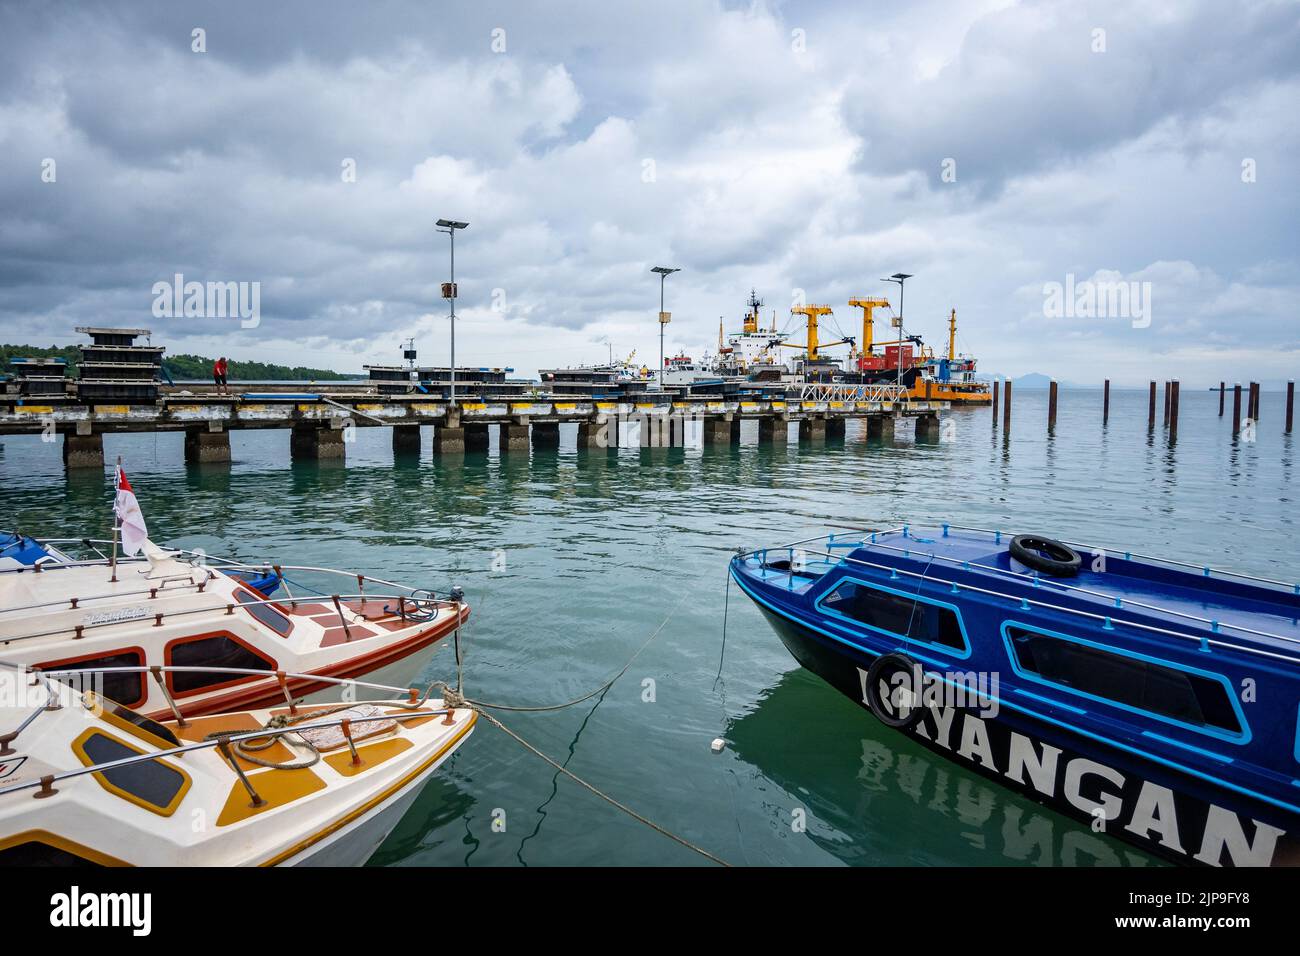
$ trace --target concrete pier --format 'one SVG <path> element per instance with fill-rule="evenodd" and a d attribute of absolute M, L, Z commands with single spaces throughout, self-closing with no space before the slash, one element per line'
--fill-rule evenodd
<path fill-rule="evenodd" d="M 825 437 L 830 440 L 843 439 L 846 433 L 846 429 L 847 419 L 843 417 L 825 419 Z"/>
<path fill-rule="evenodd" d="M 774 416 L 761 418 L 759 422 L 759 443 L 787 444 L 789 439 L 789 419 L 783 417 Z"/>
<path fill-rule="evenodd" d="M 294 423 L 292 430 L 290 444 L 291 458 L 297 460 L 341 459 L 345 457 L 344 431 L 310 422 Z"/>
<path fill-rule="evenodd" d="M 602 416 L 593 420 L 578 422 L 577 447 L 581 449 L 602 449 L 617 448 L 616 421 Z"/>
<path fill-rule="evenodd" d="M 534 448 L 557 449 L 560 443 L 559 422 L 534 422 L 531 427 L 531 440 Z"/>
<path fill-rule="evenodd" d="M 867 418 L 867 440 L 877 440 L 887 443 L 893 443 L 895 435 L 895 418 L 890 415 L 881 415 Z"/>
<path fill-rule="evenodd" d="M 940 418 L 936 415 L 925 415 L 915 418 L 915 441 L 920 442 L 938 442 L 940 435 Z"/>
<path fill-rule="evenodd" d="M 438 454 L 463 454 L 466 450 L 464 429 L 458 425 L 454 426 L 440 425 L 435 428 L 433 438 L 433 453 Z"/>
<path fill-rule="evenodd" d="M 211 463 L 231 461 L 230 437 L 227 431 L 212 431 L 206 428 L 201 429 L 189 429 L 185 432 L 184 445 L 184 458 L 187 463 Z"/>
<path fill-rule="evenodd" d="M 463 423 L 465 450 L 469 452 L 485 452 L 489 449 L 490 441 L 488 423 Z"/>
<path fill-rule="evenodd" d="M 824 441 L 826 437 L 826 419 L 818 417 L 810 417 L 799 420 L 799 426 L 798 437 L 800 442 L 810 441 L 815 442 Z"/>
<path fill-rule="evenodd" d="M 729 415 L 706 418 L 704 422 L 704 435 L 703 439 L 705 444 L 739 444 L 740 438 L 740 418 Z"/>
<path fill-rule="evenodd" d="M 101 470 L 104 466 L 102 434 L 69 434 L 64 437 L 62 453 L 65 467 L 69 469 L 96 468 Z"/>
<path fill-rule="evenodd" d="M 421 448 L 421 438 L 420 425 L 399 425 L 392 428 L 392 446 L 394 455 L 419 455 Z"/>
<path fill-rule="evenodd" d="M 530 428 L 526 422 L 522 424 L 516 423 L 502 423 L 499 427 L 499 449 L 500 453 L 515 452 L 527 452 L 530 447 Z"/>

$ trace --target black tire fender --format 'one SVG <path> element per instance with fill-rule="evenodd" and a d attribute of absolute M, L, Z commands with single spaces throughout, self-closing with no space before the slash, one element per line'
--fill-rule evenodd
<path fill-rule="evenodd" d="M 1082 559 L 1078 552 L 1061 542 L 1040 535 L 1022 534 L 1012 538 L 1009 547 L 1010 555 L 1024 565 L 1047 575 L 1057 577 L 1070 577 L 1078 573 L 1082 564 Z"/>
<path fill-rule="evenodd" d="M 922 708 L 918 702 L 910 707 L 898 699 L 901 694 L 909 691 L 918 699 L 922 689 L 916 685 L 920 669 L 915 661 L 902 653 L 890 652 L 879 656 L 867 671 L 864 679 L 863 692 L 864 700 L 874 716 L 887 726 L 897 729 L 908 729 L 921 718 Z"/>

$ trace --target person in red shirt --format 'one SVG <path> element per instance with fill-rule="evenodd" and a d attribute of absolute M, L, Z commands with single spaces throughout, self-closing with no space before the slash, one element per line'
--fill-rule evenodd
<path fill-rule="evenodd" d="M 224 356 L 219 358 L 214 362 L 213 371 L 213 375 L 218 395 L 230 395 L 227 383 L 227 360 Z"/>

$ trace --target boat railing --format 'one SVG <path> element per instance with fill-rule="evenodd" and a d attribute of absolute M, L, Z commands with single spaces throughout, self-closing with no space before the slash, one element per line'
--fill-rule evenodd
<path fill-rule="evenodd" d="M 1208 626 L 1214 631 L 1229 628 L 1246 634 L 1283 640 L 1298 640 L 1223 620 L 1209 618 L 1122 596 L 1043 577 L 1035 572 L 1028 573 L 925 551 L 895 547 L 881 543 L 874 538 L 869 542 L 875 550 L 892 552 L 909 558 L 919 553 L 931 560 L 960 566 L 964 570 L 980 570 L 1011 578 L 1034 588 L 1043 587 L 1052 588 L 1065 592 L 1099 598 L 1112 603 L 1115 608 L 1138 608 L 1191 621 Z M 855 547 L 867 544 L 865 540 L 860 542 L 844 543 L 840 547 Z M 834 534 L 829 537 L 833 544 Z"/>
<path fill-rule="evenodd" d="M 303 599 L 254 598 L 250 600 L 237 600 L 206 604 L 199 607 L 173 609 L 143 614 L 129 619 L 110 619 L 63 626 L 46 630 L 0 637 L 6 643 L 67 634 L 71 630 L 73 639 L 83 639 L 86 630 L 141 622 L 153 617 L 152 627 L 162 627 L 165 620 L 220 611 L 226 616 L 233 616 L 236 609 L 268 605 L 281 613 L 285 612 L 284 604 L 295 608 Z M 447 600 L 432 598 L 418 598 L 408 594 L 338 593 L 320 596 L 332 602 L 346 632 L 349 624 L 343 612 L 347 601 L 393 601 L 398 604 L 393 613 L 402 620 L 418 624 L 425 619 L 426 609 L 460 608 L 464 602 L 457 597 Z M 77 598 L 66 598 L 55 603 L 45 602 L 34 605 L 4 608 L 0 611 L 38 610 L 67 603 L 70 609 L 77 609 L 85 599 Z M 117 597 L 148 593 L 147 591 L 110 595 Z M 347 608 L 357 614 L 356 608 Z"/>
<path fill-rule="evenodd" d="M 10 752 L 5 748 L 43 714 L 62 707 L 58 700 L 67 687 L 56 686 L 59 677 L 82 676 L 95 673 L 150 672 L 160 681 L 159 672 L 212 672 L 280 678 L 291 716 L 297 715 L 300 705 L 290 697 L 284 681 L 285 677 L 308 678 L 314 682 L 371 688 L 396 692 L 396 699 L 351 700 L 343 702 L 349 707 L 371 704 L 403 708 L 408 712 L 391 712 L 369 716 L 349 716 L 312 719 L 310 710 L 301 718 L 303 722 L 287 727 L 264 727 L 253 730 L 214 734 L 206 739 L 52 773 L 0 787 L 0 796 L 38 788 L 37 796 L 49 796 L 55 792 L 53 785 L 61 781 L 206 749 L 218 749 L 233 768 L 255 803 L 260 799 L 231 751 L 231 744 L 310 730 L 339 727 L 355 760 L 357 755 L 351 729 L 355 725 L 388 721 L 396 722 L 442 716 L 446 725 L 455 725 L 455 707 L 424 708 L 433 685 L 421 695 L 415 688 L 400 688 L 343 678 L 329 678 L 325 676 L 232 668 L 188 666 L 122 667 L 88 669 L 81 671 L 42 671 L 0 661 L 0 668 L 16 671 L 44 684 L 47 695 L 25 718 L 17 729 L 0 737 L 0 752 Z M 172 702 L 178 728 L 187 726 Z M 88 710 L 94 710 L 83 694 Z"/>
<path fill-rule="evenodd" d="M 793 552 L 822 557 L 832 564 L 846 563 L 888 572 L 892 580 L 905 577 L 948 587 L 953 595 L 970 592 L 1007 600 L 1024 610 L 1036 607 L 1082 617 L 1101 623 L 1103 629 L 1110 630 L 1123 626 L 1147 632 L 1161 634 L 1196 643 L 1200 650 L 1207 652 L 1214 646 L 1259 656 L 1264 656 L 1300 665 L 1300 657 L 1255 646 L 1236 644 L 1202 634 L 1190 634 L 1182 631 L 1045 601 L 1022 594 L 1012 594 L 929 574 L 929 569 L 919 572 L 840 554 L 797 547 L 802 541 L 777 548 L 738 552 L 738 560 L 757 555 L 764 565 L 770 552 L 792 552 L 789 571 L 779 570 L 776 574 L 788 574 L 792 581 L 795 574 Z M 1254 635 L 1277 640 L 1283 643 L 1300 646 L 1300 639 L 1242 628 L 1235 628 Z M 1220 634 L 1223 624 L 1212 629 L 1213 634 Z M 925 557 L 933 557 L 926 551 Z"/>

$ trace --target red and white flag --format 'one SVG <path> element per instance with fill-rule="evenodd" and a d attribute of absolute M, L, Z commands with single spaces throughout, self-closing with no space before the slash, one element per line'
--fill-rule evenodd
<path fill-rule="evenodd" d="M 114 511 L 120 526 L 122 551 L 127 556 L 133 556 L 138 553 L 148 537 L 147 527 L 135 495 L 120 464 L 117 471 Z"/>

